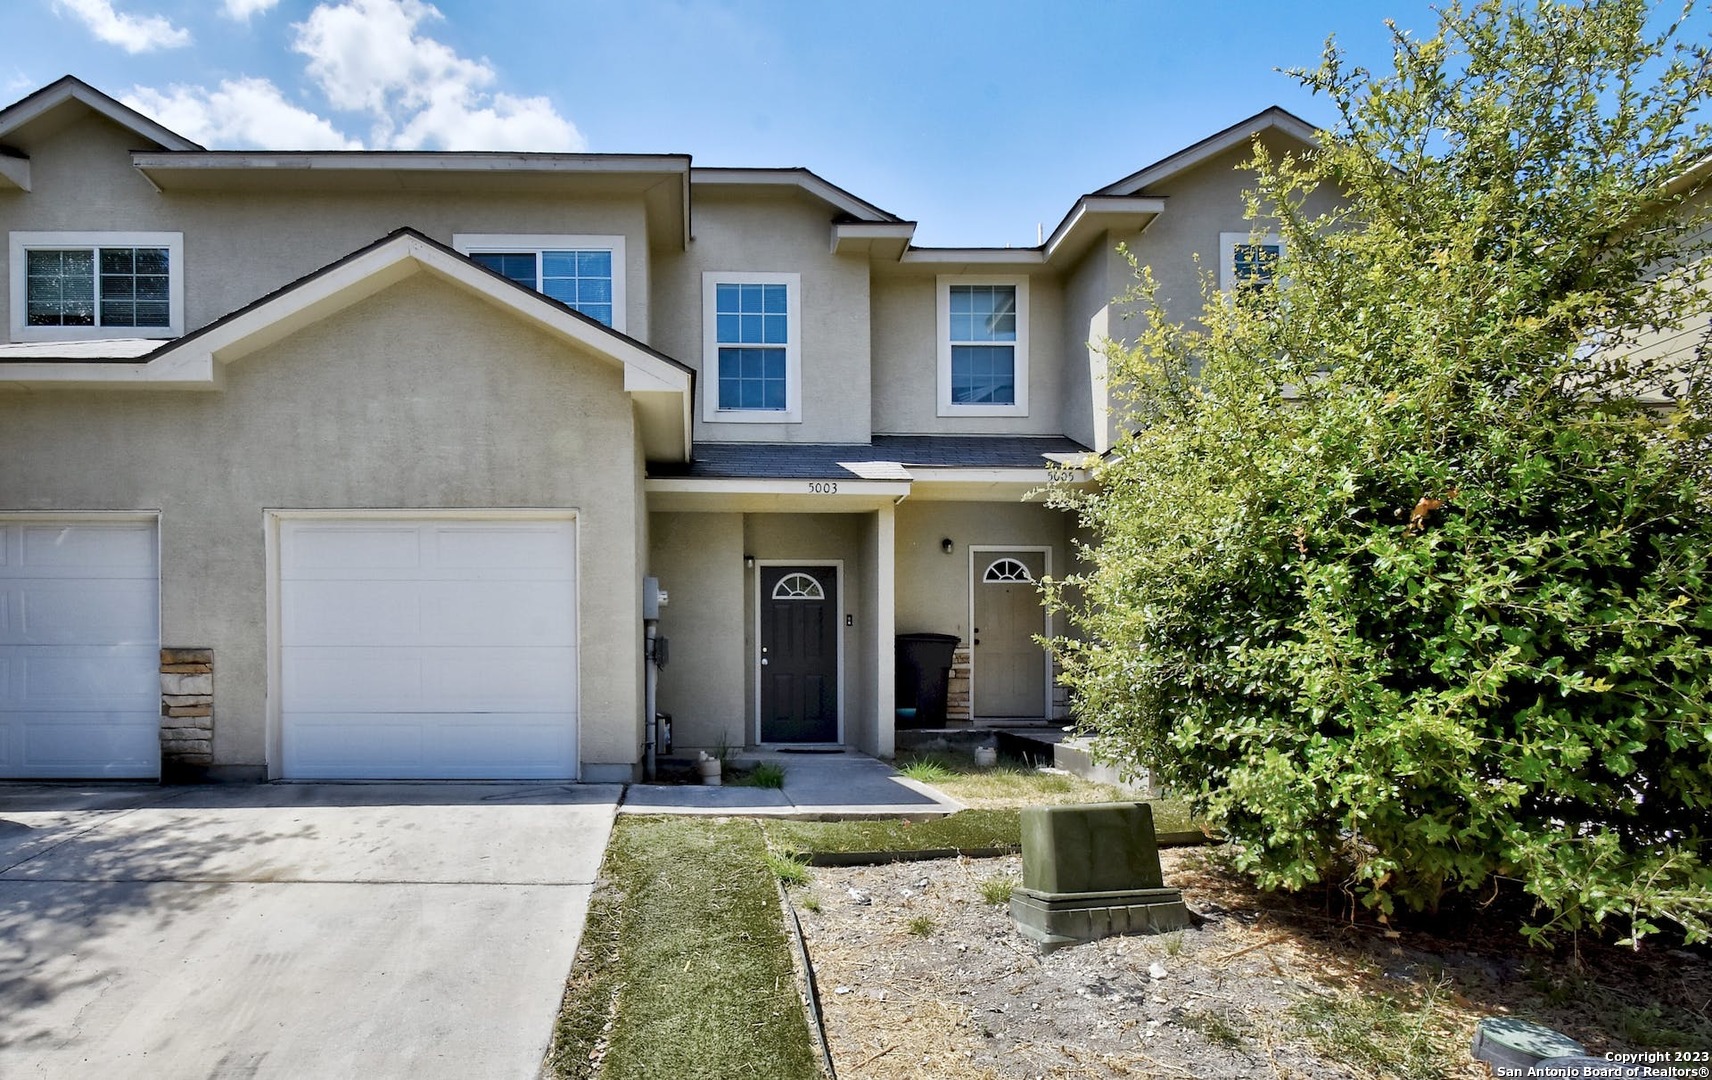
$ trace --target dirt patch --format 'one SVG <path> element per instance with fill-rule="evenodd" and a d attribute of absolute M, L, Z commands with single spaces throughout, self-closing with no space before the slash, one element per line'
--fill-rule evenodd
<path fill-rule="evenodd" d="M 793 892 L 816 973 L 831 1047 L 840 1079 L 1180 1077 L 1211 1080 L 1259 1077 L 1489 1077 L 1466 1049 L 1479 1016 L 1512 1011 L 1576 1035 L 1596 1053 L 1712 1037 L 1712 972 L 1704 956 L 1681 950 L 1620 951 L 1586 946 L 1566 958 L 1529 950 L 1510 934 L 1495 944 L 1412 934 L 1399 938 L 1260 893 L 1211 865 L 1200 850 L 1162 852 L 1167 882 L 1182 888 L 1191 908 L 1208 916 L 1199 928 L 1162 936 L 1113 938 L 1041 955 L 1015 931 L 993 879 L 1021 879 L 1020 859 L 965 859 L 814 870 L 810 886 Z"/>

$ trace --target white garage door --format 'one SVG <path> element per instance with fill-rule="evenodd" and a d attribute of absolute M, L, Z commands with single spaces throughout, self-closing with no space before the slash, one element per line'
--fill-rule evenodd
<path fill-rule="evenodd" d="M 574 522 L 567 520 L 362 519 L 281 521 L 280 558 L 282 772 L 290 778 L 445 779 L 575 778 L 577 637 Z"/>
<path fill-rule="evenodd" d="M 160 773 L 159 596 L 155 522 L 0 520 L 0 778 L 154 778 Z"/>

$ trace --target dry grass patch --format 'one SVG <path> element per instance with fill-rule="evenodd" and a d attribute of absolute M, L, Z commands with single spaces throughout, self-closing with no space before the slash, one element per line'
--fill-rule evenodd
<path fill-rule="evenodd" d="M 1515 919 L 1492 912 L 1484 926 L 1456 920 L 1405 927 L 1398 936 L 1310 899 L 1260 894 L 1202 848 L 1162 851 L 1166 876 L 1208 920 L 1198 928 L 1161 936 L 1111 938 L 1041 956 L 1014 931 L 1007 909 L 989 903 L 997 882 L 1018 873 L 1016 856 L 818 869 L 806 893 L 819 907 L 801 917 L 821 991 L 830 1044 L 841 1080 L 963 1080 L 1176 1077 L 1192 1080 L 1304 1077 L 1488 1080 L 1490 1074 L 1468 1054 L 1474 1024 L 1481 1016 L 1509 1013 L 1544 1023 L 1584 1041 L 1594 1053 L 1712 1044 L 1712 969 L 1705 953 L 1648 942 L 1639 953 L 1583 940 L 1554 953 L 1532 948 L 1519 936 Z M 932 921 L 931 936 L 911 935 L 912 921 Z"/>

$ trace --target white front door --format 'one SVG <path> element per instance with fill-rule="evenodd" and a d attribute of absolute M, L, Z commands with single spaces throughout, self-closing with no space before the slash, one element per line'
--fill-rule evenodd
<path fill-rule="evenodd" d="M 282 773 L 289 778 L 406 779 L 572 779 L 577 767 L 577 611 L 575 526 L 569 519 L 366 517 L 285 520 L 280 523 L 279 566 Z"/>
<path fill-rule="evenodd" d="M 160 770 L 159 595 L 155 521 L 53 520 L 34 517 L 0 521 L 0 778 L 155 778 Z"/>
<path fill-rule="evenodd" d="M 975 718 L 1045 719 L 1046 651 L 1035 639 L 1044 632 L 1044 615 L 1037 581 L 1045 572 L 1045 555 L 1040 551 L 1021 549 L 1013 551 L 985 550 L 976 553 L 973 598 L 972 706 Z"/>

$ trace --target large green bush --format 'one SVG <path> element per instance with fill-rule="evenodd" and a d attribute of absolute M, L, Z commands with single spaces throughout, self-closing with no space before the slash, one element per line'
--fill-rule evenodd
<path fill-rule="evenodd" d="M 1057 592 L 1079 635 L 1056 644 L 1081 719 L 1119 759 L 1147 765 L 1188 792 L 1239 844 L 1241 861 L 1269 888 L 1341 880 L 1384 913 L 1516 879 L 1540 902 L 1544 927 L 1617 919 L 1638 937 L 1668 921 L 1704 938 L 1712 895 L 1712 472 L 1708 468 L 1704 183 L 1693 170 L 1712 138 L 1699 119 L 1711 87 L 1705 50 L 1668 25 L 1638 0 L 1524 4 L 1493 1 L 1447 11 L 1434 37 L 1395 36 L 1396 71 L 1378 77 L 1352 68 L 1330 46 L 1320 69 L 1295 74 L 1327 98 L 1339 117 L 1319 153 L 1298 161 L 1257 152 L 1251 215 L 1285 240 L 1276 283 L 1231 297 L 1206 280 L 1206 309 L 1194 323 L 1173 323 L 1141 266 L 1134 348 L 1112 351 L 1113 378 L 1131 387 L 1131 430 L 1095 470 L 1092 490 L 1055 492 L 1089 529 L 1088 568 Z M 1307 216 L 1306 194 L 1327 185 L 1346 195 L 1336 213 Z"/>

